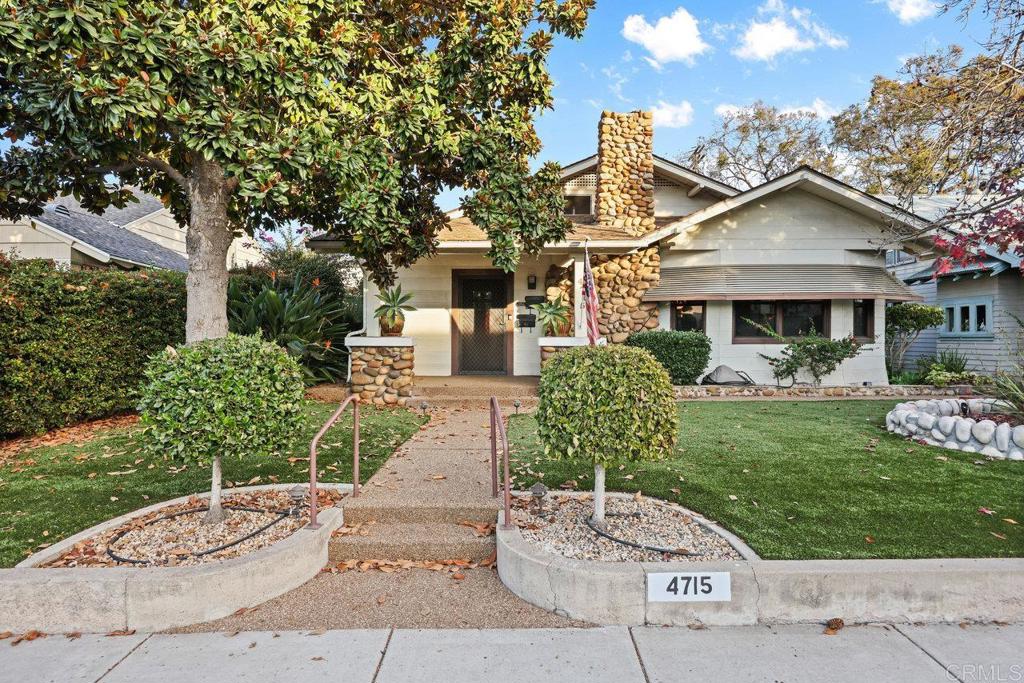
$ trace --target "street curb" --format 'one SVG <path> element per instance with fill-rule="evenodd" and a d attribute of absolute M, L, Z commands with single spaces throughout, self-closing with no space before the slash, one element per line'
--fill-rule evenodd
<path fill-rule="evenodd" d="M 1024 622 L 1024 558 L 932 559 L 904 560 L 830 560 L 784 561 L 753 558 L 734 561 L 642 563 L 576 560 L 550 553 L 525 539 L 518 528 L 502 529 L 503 513 L 499 513 L 496 535 L 499 578 L 513 593 L 532 604 L 567 617 L 602 625 L 684 625 L 723 626 L 799 623 L 820 623 L 837 616 L 849 624 L 884 622 Z M 667 572 L 729 572 L 731 581 L 731 600 L 719 602 L 647 602 L 647 583 L 649 574 Z"/>
<path fill-rule="evenodd" d="M 339 506 L 320 511 L 318 529 L 301 528 L 280 542 L 246 555 L 211 564 L 188 567 L 152 568 L 116 567 L 78 568 L 41 568 L 37 566 L 59 555 L 77 542 L 159 508 L 187 501 L 192 496 L 186 496 L 138 510 L 88 529 L 34 555 L 12 569 L 0 569 L 0 630 L 20 632 L 33 629 L 45 632 L 106 632 L 126 630 L 157 631 L 223 617 L 243 608 L 252 607 L 297 587 L 317 575 L 326 562 L 328 542 L 333 531 L 343 524 L 343 511 Z M 225 492 L 293 488 L 293 483 L 237 488 Z M 345 492 L 347 485 L 332 485 Z"/>

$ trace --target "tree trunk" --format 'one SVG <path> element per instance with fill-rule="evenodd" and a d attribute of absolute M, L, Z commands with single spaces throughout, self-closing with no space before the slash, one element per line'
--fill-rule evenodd
<path fill-rule="evenodd" d="M 605 515 L 605 468 L 599 464 L 595 464 L 594 469 L 594 512 L 592 517 L 592 521 L 595 526 L 602 529 L 606 528 Z"/>
<path fill-rule="evenodd" d="M 225 520 L 226 516 L 221 503 L 221 487 L 222 477 L 221 456 L 216 456 L 213 461 L 212 470 L 212 480 L 211 493 L 209 503 L 209 509 L 204 518 L 204 522 L 211 524 L 219 523 Z"/>
<path fill-rule="evenodd" d="M 190 189 L 191 214 L 186 239 L 186 246 L 188 257 L 186 331 L 186 343 L 227 336 L 228 329 L 227 306 L 227 288 L 228 284 L 227 255 L 233 240 L 233 232 L 227 213 L 229 190 L 222 168 L 217 163 L 201 160 L 194 166 Z"/>

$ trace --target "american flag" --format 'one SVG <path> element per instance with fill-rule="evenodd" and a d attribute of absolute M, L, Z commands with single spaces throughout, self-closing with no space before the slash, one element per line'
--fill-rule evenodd
<path fill-rule="evenodd" d="M 585 248 L 583 282 L 582 293 L 589 345 L 597 345 L 600 338 L 600 333 L 598 325 L 598 298 L 594 279 L 590 264 L 589 253 Z"/>

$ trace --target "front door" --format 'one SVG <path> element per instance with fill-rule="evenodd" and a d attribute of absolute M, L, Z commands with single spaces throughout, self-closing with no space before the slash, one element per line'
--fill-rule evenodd
<path fill-rule="evenodd" d="M 498 271 L 454 272 L 453 349 L 454 371 L 458 374 L 482 374 L 505 375 L 509 369 L 507 308 L 511 296 L 506 275 Z"/>

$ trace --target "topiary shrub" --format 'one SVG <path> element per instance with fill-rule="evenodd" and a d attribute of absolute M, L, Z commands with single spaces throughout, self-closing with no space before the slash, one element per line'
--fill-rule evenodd
<path fill-rule="evenodd" d="M 175 349 L 170 347 L 152 358 L 145 371 L 148 380 L 139 405 L 144 432 L 143 445 L 149 452 L 187 462 L 213 462 L 209 522 L 221 521 L 224 516 L 220 503 L 221 479 L 221 461 L 223 457 L 267 457 L 291 445 L 301 424 L 300 407 L 304 389 L 302 370 L 290 356 L 278 346 L 255 337 L 229 335 L 223 338 L 203 341 Z"/>
<path fill-rule="evenodd" d="M 540 437 L 547 455 L 558 458 L 587 458 L 595 465 L 595 497 L 594 524 L 604 525 L 604 469 L 609 465 L 659 460 L 670 456 L 676 443 L 677 419 L 673 389 L 666 371 L 648 351 L 634 347 L 613 345 L 571 348 L 554 356 L 543 366 L 539 387 L 539 407 L 537 413 Z"/>
<path fill-rule="evenodd" d="M 694 384 L 708 366 L 711 353 L 711 341 L 704 333 L 692 331 L 651 330 L 634 333 L 625 341 L 626 345 L 647 349 L 667 370 L 673 384 L 681 385 Z"/>

